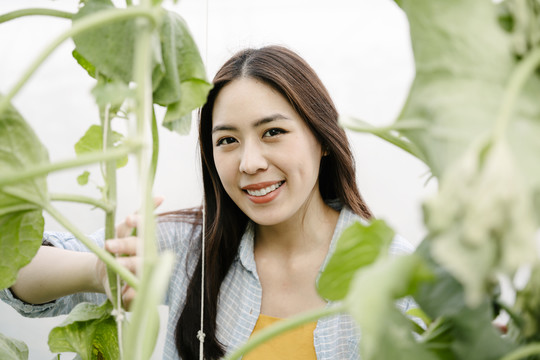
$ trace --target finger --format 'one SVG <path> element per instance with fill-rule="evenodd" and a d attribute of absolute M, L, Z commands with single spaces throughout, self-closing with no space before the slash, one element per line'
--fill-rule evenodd
<path fill-rule="evenodd" d="M 136 274 L 139 266 L 140 261 L 140 257 L 132 256 L 128 257 L 121 257 L 117 258 L 118 263 L 126 268 L 133 273 Z"/>
<path fill-rule="evenodd" d="M 137 255 L 137 238 L 131 236 L 129 237 L 125 237 L 114 239 L 107 240 L 105 243 L 105 248 L 110 252 L 117 255 Z"/>
<path fill-rule="evenodd" d="M 140 221 L 140 217 L 138 211 L 133 214 L 128 215 L 123 222 L 116 226 L 116 237 L 126 237 L 132 235 L 134 228 L 138 227 Z M 154 208 L 158 207 L 164 202 L 164 197 L 157 196 L 153 198 Z"/>
<path fill-rule="evenodd" d="M 154 208 L 158 208 L 163 202 L 164 201 L 164 197 L 160 196 L 155 196 L 153 199 L 154 204 Z"/>
<path fill-rule="evenodd" d="M 134 298 L 136 295 L 136 291 L 132 288 L 128 286 L 125 286 L 122 291 L 122 302 L 124 306 L 128 311 Z"/>

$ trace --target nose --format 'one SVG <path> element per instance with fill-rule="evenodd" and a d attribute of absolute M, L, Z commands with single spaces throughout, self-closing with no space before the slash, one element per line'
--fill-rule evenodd
<path fill-rule="evenodd" d="M 260 171 L 266 170 L 268 167 L 268 163 L 266 157 L 261 148 L 260 144 L 246 143 L 243 148 L 242 157 L 240 163 L 239 170 L 244 173 L 249 174 L 254 174 Z"/>

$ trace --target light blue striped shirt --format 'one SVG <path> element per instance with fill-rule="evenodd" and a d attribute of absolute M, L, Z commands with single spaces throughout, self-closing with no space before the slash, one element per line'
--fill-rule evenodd
<path fill-rule="evenodd" d="M 217 315 L 217 338 L 230 351 L 238 347 L 249 339 L 260 313 L 262 290 L 258 276 L 254 256 L 254 226 L 249 224 L 242 238 L 238 253 L 221 287 Z M 158 246 L 160 250 L 171 249 L 176 255 L 176 263 L 164 303 L 169 306 L 169 316 L 163 356 L 163 359 L 179 359 L 174 342 L 174 330 L 185 299 L 190 276 L 196 267 L 197 255 L 190 253 L 193 248 L 191 239 L 200 237 L 200 225 L 194 229 L 192 224 L 176 221 L 172 218 L 162 218 L 157 227 L 158 235 Z M 315 351 L 319 360 L 359 359 L 359 331 L 350 315 L 343 314 L 320 319 L 313 334 Z M 38 305 L 27 304 L 13 297 L 9 289 L 0 291 L 0 298 L 26 317 L 45 317 L 68 313 L 77 304 L 84 301 L 102 303 L 106 297 L 102 294 L 83 293 L 64 297 L 50 303 Z M 340 212 L 339 218 L 332 238 L 329 252 L 321 268 L 321 272 L 334 250 L 338 239 L 343 231 L 355 221 L 363 221 L 345 206 Z M 89 251 L 70 234 L 45 232 L 44 238 L 55 246 L 76 251 Z M 395 236 L 390 249 L 390 254 L 404 254 L 412 252 L 413 247 L 400 236 Z M 91 236 L 96 243 L 103 247 L 104 231 L 99 231 Z M 397 302 L 398 307 L 405 312 L 413 303 L 408 299 Z"/>

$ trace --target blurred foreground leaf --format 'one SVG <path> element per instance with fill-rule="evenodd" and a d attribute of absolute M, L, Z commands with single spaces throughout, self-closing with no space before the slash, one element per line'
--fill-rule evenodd
<path fill-rule="evenodd" d="M 45 175 L 0 186 L 0 254 L 0 289 L 11 286 L 15 281 L 18 270 L 28 264 L 39 248 L 42 238 L 44 222 L 41 207 L 48 202 L 48 195 Z M 48 162 L 48 155 L 47 151 L 31 128 L 13 107 L 9 106 L 0 116 L 0 179 L 5 175 L 14 174 Z"/>
<path fill-rule="evenodd" d="M 14 339 L 8 337 L 0 333 L 0 359 L 13 360 L 28 360 L 28 348 L 24 342 Z"/>
<path fill-rule="evenodd" d="M 84 360 L 115 360 L 119 358 L 118 338 L 116 324 L 115 320 L 111 314 L 112 308 L 111 302 L 106 302 L 100 306 L 88 303 L 81 303 L 74 308 L 62 324 L 52 329 L 50 333 L 48 342 L 51 352 L 76 352 Z"/>
<path fill-rule="evenodd" d="M 318 281 L 318 290 L 320 295 L 324 298 L 331 300 L 341 300 L 346 296 L 349 290 L 350 283 L 358 269 L 371 264 L 378 258 L 381 253 L 388 254 L 388 248 L 394 236 L 394 232 L 382 220 L 376 220 L 366 225 L 358 222 L 353 224 L 344 231 L 337 243 L 336 248 L 331 258 L 325 268 Z"/>

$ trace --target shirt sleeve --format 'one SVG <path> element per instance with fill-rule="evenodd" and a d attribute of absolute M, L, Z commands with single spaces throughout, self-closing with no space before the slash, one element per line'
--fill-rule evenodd
<path fill-rule="evenodd" d="M 106 295 L 97 293 L 79 293 L 59 298 L 59 299 L 43 304 L 31 304 L 23 301 L 14 296 L 10 289 L 4 289 L 0 291 L 0 299 L 12 307 L 20 314 L 27 317 L 49 317 L 68 313 L 78 304 L 82 302 L 89 302 L 97 304 L 103 303 L 106 299 Z M 77 240 L 72 234 L 64 232 L 45 232 L 43 236 L 43 243 L 68 250 L 75 251 L 87 252 L 90 250 Z M 104 230 L 102 229 L 90 235 L 89 238 L 101 247 L 104 247 Z"/>
<path fill-rule="evenodd" d="M 200 241 L 202 226 L 175 220 L 173 216 L 172 218 L 163 218 L 157 225 L 157 246 L 160 253 L 167 251 L 172 251 L 175 256 L 175 263 L 170 277 L 169 284 L 163 303 L 168 306 L 176 304 L 179 300 L 178 298 L 184 299 L 187 293 L 187 289 L 192 274 L 197 264 L 198 258 L 198 251 L 200 251 Z M 173 302 L 171 298 L 175 298 Z"/>

